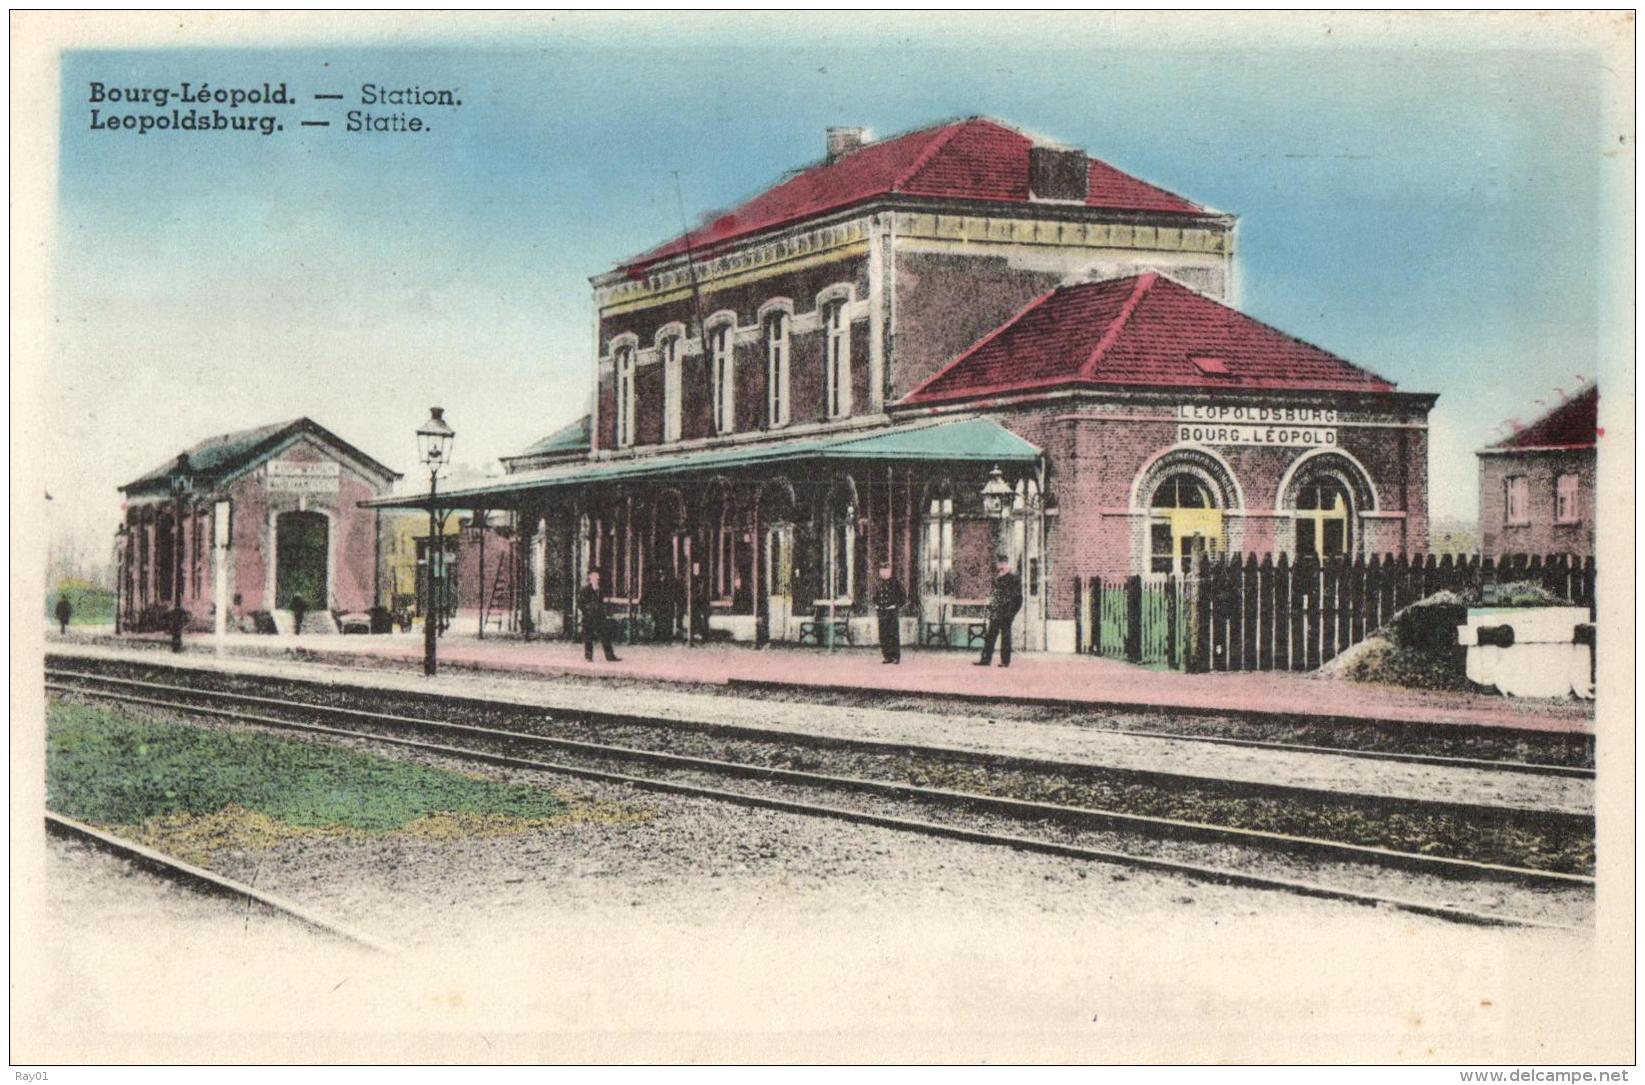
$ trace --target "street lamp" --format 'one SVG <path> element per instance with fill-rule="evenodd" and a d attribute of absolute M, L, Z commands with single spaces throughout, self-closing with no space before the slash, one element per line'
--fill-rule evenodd
<path fill-rule="evenodd" d="M 981 493 L 985 515 L 1003 519 L 1014 498 L 1014 490 L 1005 480 L 1001 470 L 996 464 L 992 469 Z"/>
<path fill-rule="evenodd" d="M 420 460 L 429 469 L 430 481 L 429 501 L 430 539 L 427 563 L 428 608 L 425 614 L 425 648 L 424 671 L 427 676 L 434 676 L 437 670 L 436 651 L 436 611 L 440 608 L 436 598 L 435 573 L 437 555 L 443 557 L 442 525 L 436 509 L 437 481 L 440 470 L 449 462 L 450 450 L 455 434 L 443 418 L 443 408 L 433 406 L 430 418 L 417 431 Z"/>
<path fill-rule="evenodd" d="M 194 480 L 188 455 L 185 451 L 179 455 L 169 478 L 171 492 L 174 498 L 173 546 L 174 552 L 173 570 L 172 649 L 174 653 L 182 652 L 183 616 L 182 597 L 184 548 L 183 543 L 183 519 L 186 500 L 193 490 Z"/>

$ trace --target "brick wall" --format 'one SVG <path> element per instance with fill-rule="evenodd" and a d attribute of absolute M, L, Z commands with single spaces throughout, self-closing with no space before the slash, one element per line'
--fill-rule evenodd
<path fill-rule="evenodd" d="M 1594 554 L 1596 450 L 1586 449 L 1483 455 L 1479 457 L 1479 526 L 1481 555 L 1499 559 L 1503 554 L 1572 554 L 1586 557 Z M 1578 476 L 1577 520 L 1568 524 L 1555 524 L 1555 498 L 1557 477 L 1570 472 Z M 1528 523 L 1508 524 L 1505 520 L 1505 480 L 1511 476 L 1526 477 Z"/>
<path fill-rule="evenodd" d="M 896 305 L 895 347 L 889 401 L 898 400 L 981 337 L 994 329 L 1034 298 L 1059 284 L 1061 274 L 1019 270 L 1010 266 L 1006 258 L 898 252 L 894 262 Z"/>

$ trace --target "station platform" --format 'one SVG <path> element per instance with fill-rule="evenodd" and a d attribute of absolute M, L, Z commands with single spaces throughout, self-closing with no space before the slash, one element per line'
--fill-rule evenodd
<path fill-rule="evenodd" d="M 1223 714 L 1257 717 L 1289 716 L 1505 728 L 1572 733 L 1593 733 L 1594 717 L 1592 702 L 1516 699 L 1484 694 L 1414 690 L 1281 672 L 1189 674 L 1144 668 L 1098 657 L 1039 653 L 1017 653 L 1010 668 L 974 666 L 974 653 L 905 649 L 900 665 L 882 665 L 877 648 L 822 649 L 775 646 L 757 650 L 748 645 L 632 645 L 620 647 L 621 662 L 584 661 L 580 643 L 449 634 L 441 638 L 438 651 L 441 668 L 538 676 L 576 676 L 625 684 L 754 687 L 803 695 L 839 692 L 901 700 L 916 698 L 973 714 L 991 702 L 1109 710 Z M 373 636 L 262 636 L 231 634 L 223 639 L 222 652 L 235 655 L 299 657 L 419 669 L 424 651 L 420 633 Z M 73 630 L 63 639 L 53 629 L 48 642 L 161 647 L 165 638 Z M 186 637 L 189 653 L 215 651 L 215 637 L 203 635 Z"/>

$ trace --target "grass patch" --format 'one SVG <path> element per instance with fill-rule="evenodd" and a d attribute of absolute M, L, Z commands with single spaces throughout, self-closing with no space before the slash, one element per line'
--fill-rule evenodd
<path fill-rule="evenodd" d="M 56 622 L 56 606 L 60 596 L 67 596 L 72 608 L 70 625 L 97 625 L 112 624 L 115 612 L 115 595 L 113 591 L 81 580 L 69 579 L 60 582 L 57 590 L 47 592 L 45 612 L 48 619 Z"/>
<path fill-rule="evenodd" d="M 254 734 L 214 730 L 138 718 L 82 704 L 54 701 L 48 709 L 47 802 L 51 809 L 77 819 L 105 825 L 165 827 L 168 818 L 207 839 L 219 831 L 235 838 L 286 835 L 289 829 L 391 832 L 436 815 L 472 815 L 471 826 L 491 817 L 538 823 L 566 813 L 567 802 L 550 790 L 522 785 L 509 785 L 360 752 Z M 237 825 L 231 833 L 200 819 L 226 812 Z"/>

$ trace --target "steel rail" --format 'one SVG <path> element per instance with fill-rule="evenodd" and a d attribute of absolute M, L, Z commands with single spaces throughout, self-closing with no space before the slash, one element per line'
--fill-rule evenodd
<path fill-rule="evenodd" d="M 362 716 L 371 721 L 508 742 L 519 742 L 619 760 L 638 760 L 684 770 L 754 778 L 828 790 L 866 793 L 942 806 L 978 809 L 1019 818 L 1051 819 L 1151 831 L 1158 835 L 1224 843 L 1238 843 L 1401 869 L 1508 880 L 1568 888 L 1593 888 L 1594 877 L 1410 852 L 1258 830 L 1233 828 L 1183 820 L 1015 799 L 851 777 L 834 776 L 519 733 L 467 725 L 289 702 L 288 707 L 319 714 Z M 557 763 L 529 761 L 498 754 L 237 711 L 48 682 L 48 687 L 124 702 L 228 718 L 261 725 L 422 748 L 472 758 L 614 782 L 659 785 L 666 781 Z M 702 794 L 718 798 L 745 793 L 702 788 Z M 817 812 L 833 812 L 841 808 L 818 806 Z M 697 785 L 666 784 L 666 790 Z"/>
<path fill-rule="evenodd" d="M 263 891 L 72 818 L 49 811 L 43 815 L 47 832 L 88 843 L 161 876 L 211 894 L 237 898 L 257 905 L 273 913 L 283 915 L 325 934 L 351 942 L 376 952 L 392 956 L 401 952 L 389 944 L 354 930 L 283 897 Z"/>
<path fill-rule="evenodd" d="M 617 726 L 633 726 L 668 732 L 686 731 L 765 744 L 789 743 L 816 748 L 961 760 L 995 768 L 1077 775 L 1100 774 L 1153 786 L 1174 787 L 1193 786 L 1244 797 L 1268 797 L 1283 801 L 1310 801 L 1322 796 L 1339 803 L 1395 804 L 1415 811 L 1467 818 L 1532 818 L 1545 822 L 1567 822 L 1592 831 L 1592 812 L 1538 809 L 1522 806 L 1320 788 L 1279 782 L 1240 780 L 1186 772 L 1040 758 L 933 744 L 921 744 L 672 719 L 649 719 L 594 710 L 572 710 L 464 696 L 439 699 L 446 705 L 471 705 L 482 711 L 541 712 L 553 723 L 570 715 Z M 166 691 L 269 706 L 299 706 L 339 715 L 421 724 L 443 722 L 297 701 L 285 698 L 124 677 L 48 668 L 47 676 Z M 369 687 L 348 687 L 298 680 L 304 687 L 322 692 L 367 695 L 377 692 Z M 532 738 L 541 742 L 569 741 L 534 734 Z M 394 691 L 404 697 L 425 697 L 429 694 Z M 251 675 L 253 681 L 273 680 Z M 1292 753 L 1307 748 L 1287 747 Z"/>

